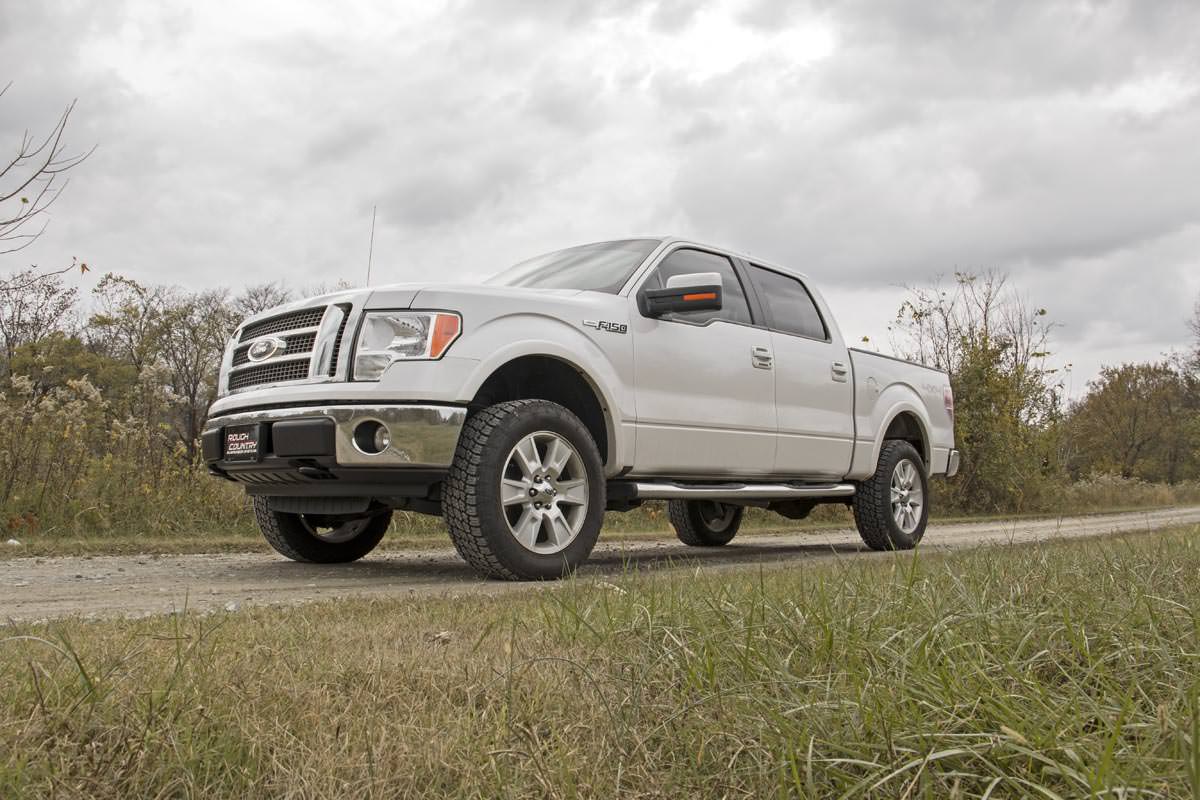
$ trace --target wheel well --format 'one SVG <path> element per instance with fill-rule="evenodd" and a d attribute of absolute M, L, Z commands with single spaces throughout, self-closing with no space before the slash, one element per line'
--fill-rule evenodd
<path fill-rule="evenodd" d="M 485 380 L 469 405 L 470 413 L 500 402 L 522 399 L 540 399 L 558 403 L 576 415 L 592 435 L 604 464 L 608 461 L 608 432 L 604 408 L 598 394 L 589 381 L 578 369 L 564 361 L 548 356 L 525 356 L 513 360 L 500 367 Z"/>
<path fill-rule="evenodd" d="M 926 447 L 925 435 L 921 424 L 916 415 L 910 412 L 901 412 L 890 423 L 884 435 L 884 440 L 901 440 L 912 444 L 924 460 L 928 463 L 930 455 Z"/>

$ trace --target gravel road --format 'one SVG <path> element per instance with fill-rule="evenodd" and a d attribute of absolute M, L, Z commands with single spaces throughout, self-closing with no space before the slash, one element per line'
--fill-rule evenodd
<path fill-rule="evenodd" d="M 294 604 L 347 596 L 402 597 L 415 594 L 447 596 L 526 590 L 543 584 L 517 584 L 478 580 L 450 548 L 434 550 L 379 553 L 354 564 L 331 566 L 300 565 L 278 557 L 256 554 L 18 558 L 0 562 L 0 622 L 42 620 L 74 615 L 87 617 L 138 616 L 183 610 L 235 610 L 247 605 Z M 865 550 L 855 531 L 831 531 L 739 536 L 729 546 L 709 550 L 683 547 L 673 537 L 654 541 L 605 544 L 602 538 L 582 574 L 596 577 L 619 572 L 629 567 L 702 566 L 706 569 L 733 569 L 787 561 L 799 565 L 815 559 L 889 557 Z M 924 549 L 957 549 L 989 544 L 1022 543 L 1098 536 L 1200 522 L 1200 506 L 1140 512 L 1054 519 L 931 525 L 924 539 Z"/>

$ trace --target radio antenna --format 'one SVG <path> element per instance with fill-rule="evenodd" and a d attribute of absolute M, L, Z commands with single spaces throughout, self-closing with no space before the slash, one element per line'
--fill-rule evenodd
<path fill-rule="evenodd" d="M 369 286 L 370 281 L 373 253 L 373 244 L 375 229 L 377 206 L 373 206 L 372 219 L 370 231 L 368 258 L 366 281 L 366 286 Z"/>

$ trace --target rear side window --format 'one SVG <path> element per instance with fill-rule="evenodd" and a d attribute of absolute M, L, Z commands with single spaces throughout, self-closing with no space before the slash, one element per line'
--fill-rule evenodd
<path fill-rule="evenodd" d="M 660 264 L 642 286 L 643 290 L 663 288 L 670 277 L 683 274 L 713 272 L 720 273 L 722 280 L 722 308 L 717 311 L 701 311 L 666 315 L 665 319 L 674 319 L 700 323 L 713 319 L 722 319 L 751 325 L 752 320 L 744 289 L 729 259 L 723 256 L 694 249 L 681 249 L 673 252 Z"/>
<path fill-rule="evenodd" d="M 770 327 L 778 331 L 820 340 L 828 340 L 828 332 L 813 299 L 803 284 L 797 279 L 751 264 L 750 269 L 751 277 L 766 308 Z"/>

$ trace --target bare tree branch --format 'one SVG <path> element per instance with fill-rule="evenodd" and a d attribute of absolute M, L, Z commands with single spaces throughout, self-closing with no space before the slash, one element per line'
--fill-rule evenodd
<path fill-rule="evenodd" d="M 23 134 L 15 155 L 0 170 L 0 255 L 16 252 L 33 244 L 45 230 L 48 223 L 46 212 L 61 195 L 68 183 L 65 174 L 86 160 L 94 151 L 94 147 L 80 154 L 68 155 L 63 138 L 76 104 L 73 100 L 44 137 L 37 139 L 27 131 Z M 10 83 L 0 90 L 0 98 L 8 91 Z"/>

